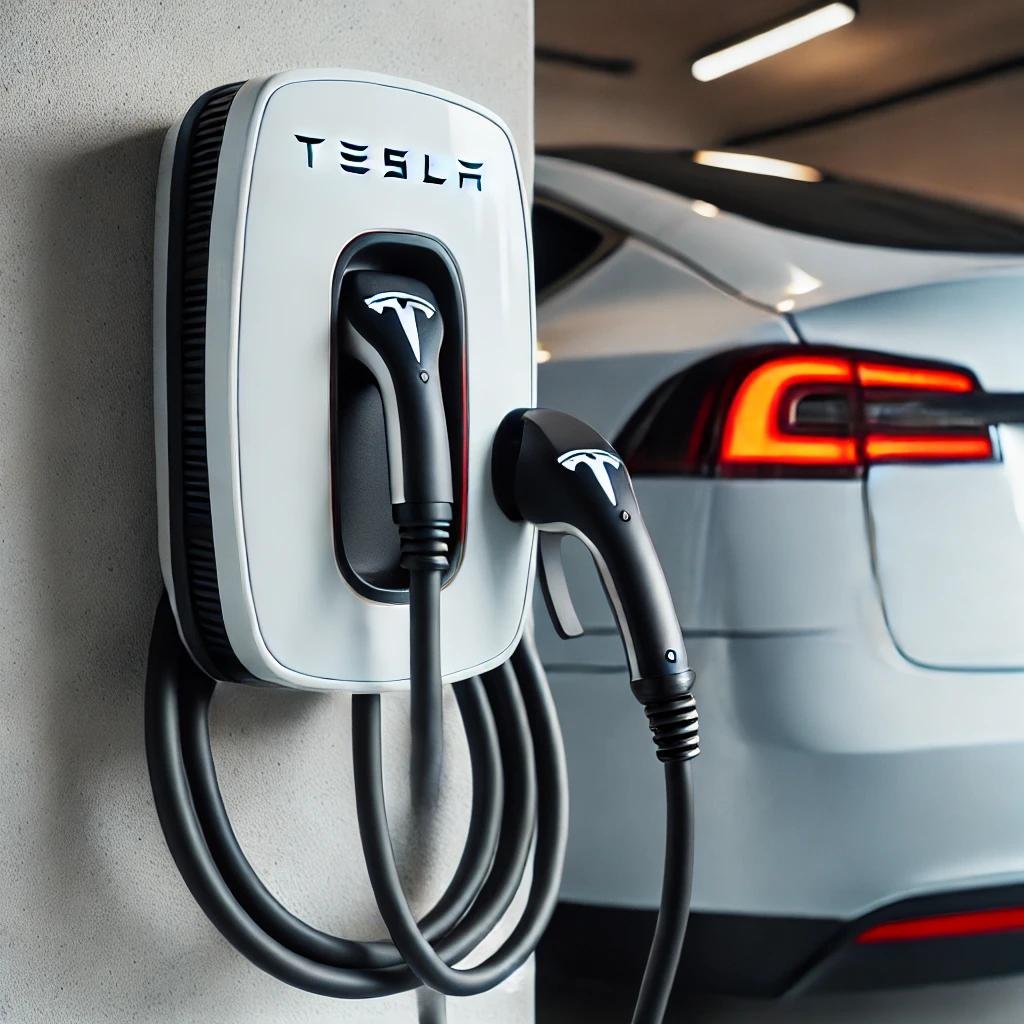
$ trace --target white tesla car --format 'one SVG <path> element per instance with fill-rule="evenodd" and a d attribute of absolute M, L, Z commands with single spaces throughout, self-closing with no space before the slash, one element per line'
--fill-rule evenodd
<path fill-rule="evenodd" d="M 1024 337 L 1024 227 L 981 212 L 830 178 L 807 168 L 721 155 L 589 149 L 544 156 L 537 161 L 535 229 L 541 345 L 552 357 L 540 372 L 540 404 L 572 411 L 597 425 L 625 456 L 674 595 L 697 679 L 703 752 L 694 767 L 697 823 L 694 911 L 682 978 L 747 994 L 904 984 L 1024 970 L 1024 427 Z M 586 636 L 564 642 L 536 615 L 567 740 L 574 808 L 563 900 L 540 966 L 554 973 L 637 976 L 653 920 L 661 868 L 659 768 L 636 715 L 614 626 L 588 555 L 566 542 L 568 579 Z"/>

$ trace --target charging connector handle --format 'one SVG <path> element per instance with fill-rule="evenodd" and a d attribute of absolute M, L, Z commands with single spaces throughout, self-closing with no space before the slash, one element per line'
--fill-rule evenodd
<path fill-rule="evenodd" d="M 658 920 L 631 1024 L 662 1024 L 674 982 L 689 916 L 693 847 L 690 761 L 700 752 L 697 713 L 693 693 L 694 674 L 688 664 L 681 630 L 661 565 L 640 513 L 632 483 L 621 457 L 597 431 L 570 415 L 553 410 L 531 409 L 510 413 L 499 428 L 492 454 L 493 485 L 497 499 L 508 518 L 531 522 L 541 531 L 540 576 L 551 617 L 562 637 L 578 636 L 584 631 L 572 607 L 561 561 L 561 539 L 573 535 L 584 543 L 592 555 L 617 622 L 628 661 L 632 693 L 643 706 L 665 776 L 667 817 L 665 863 Z"/>
<path fill-rule="evenodd" d="M 430 813 L 438 793 L 442 768 L 442 682 L 440 656 L 440 597 L 443 573 L 448 569 L 449 536 L 453 513 L 453 488 L 449 442 L 439 371 L 439 358 L 446 328 L 437 298 L 424 282 L 410 277 L 363 270 L 344 275 L 339 305 L 341 342 L 346 351 L 370 370 L 380 394 L 384 412 L 393 516 L 400 529 L 401 565 L 410 573 L 410 672 L 412 743 L 410 774 L 415 804 L 422 814 Z"/>
<path fill-rule="evenodd" d="M 691 691 L 695 676 L 688 664 L 682 633 L 663 570 L 641 514 L 630 476 L 621 457 L 601 434 L 573 416 L 556 410 L 530 409 L 511 412 L 499 426 L 492 453 L 492 473 L 495 496 L 508 518 L 532 522 L 541 532 L 540 556 L 542 585 L 554 623 L 563 636 L 581 635 L 583 629 L 572 608 L 561 560 L 561 538 L 572 535 L 583 542 L 592 555 L 617 622 L 629 668 L 632 691 L 645 710 L 660 760 L 665 764 L 689 760 L 699 753 L 697 711 Z"/>
<path fill-rule="evenodd" d="M 353 271 L 344 276 L 340 298 L 340 340 L 345 351 L 366 366 L 376 381 L 384 409 L 392 504 L 452 504 L 454 500 L 449 442 L 439 372 L 439 357 L 446 328 L 437 298 L 426 284 L 414 278 L 371 271 Z"/>
<path fill-rule="evenodd" d="M 494 490 L 504 512 L 512 519 L 531 522 L 546 534 L 578 537 L 591 552 L 619 627 L 636 696 L 645 704 L 651 699 L 678 698 L 689 691 L 694 676 L 688 667 L 682 633 L 660 562 L 641 515 L 630 477 L 620 456 L 596 430 L 572 416 L 555 410 L 532 409 L 513 412 L 503 421 L 495 441 L 493 457 Z M 559 555 L 559 545 L 542 538 L 542 581 L 553 610 L 571 608 L 560 567 L 550 561 Z M 580 634 L 578 622 L 567 624 L 563 613 L 560 617 L 563 634 Z"/>

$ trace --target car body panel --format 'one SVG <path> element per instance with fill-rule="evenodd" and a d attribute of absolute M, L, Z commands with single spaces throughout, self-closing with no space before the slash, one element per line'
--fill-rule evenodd
<path fill-rule="evenodd" d="M 1015 783 L 1024 773 L 1024 630 L 1019 630 L 1024 552 L 1018 511 L 1024 471 L 1024 431 L 998 428 L 999 461 L 972 466 L 875 466 L 863 477 L 842 480 L 728 479 L 711 476 L 639 476 L 634 485 L 683 623 L 701 714 L 702 754 L 694 763 L 697 837 L 693 907 L 711 913 L 850 920 L 908 897 L 1024 882 L 1024 806 Z M 593 302 L 601 317 L 576 307 L 539 374 L 539 402 L 583 416 L 613 439 L 652 390 L 675 372 L 712 352 L 766 340 L 819 342 L 948 360 L 971 368 L 988 390 L 1024 390 L 1020 257 L 908 251 L 813 238 L 727 214 L 701 218 L 681 196 L 566 160 L 543 158 L 537 164 L 537 191 L 621 227 L 647 248 L 675 257 L 724 302 L 765 314 L 746 331 L 711 331 L 704 341 L 681 330 L 687 306 L 666 298 L 664 326 L 642 332 L 634 343 L 588 272 L 572 284 L 579 307 Z M 541 603 L 536 604 L 537 633 L 565 731 L 573 802 L 563 899 L 579 903 L 650 909 L 657 905 L 662 853 L 660 768 L 628 684 L 623 653 L 593 565 L 579 544 L 564 544 L 570 590 L 587 634 L 570 642 L 556 637 Z M 614 345 L 595 342 L 597 357 L 582 357 L 607 316 L 616 324 Z M 787 296 L 794 266 L 822 283 L 807 293 Z M 782 318 L 771 307 L 789 297 L 796 309 Z"/>
<path fill-rule="evenodd" d="M 826 489 L 826 501 L 794 497 L 794 481 L 762 482 L 758 500 L 751 501 L 751 482 L 709 481 L 688 490 L 672 480 L 637 480 L 637 491 L 684 622 L 690 664 L 696 669 L 703 752 L 694 765 L 698 841 L 693 907 L 714 912 L 853 918 L 885 903 L 927 891 L 994 884 L 1024 877 L 1024 813 L 1012 781 L 1024 772 L 1024 673 L 934 671 L 910 663 L 891 641 L 874 585 L 860 483 L 847 481 Z M 566 738 L 574 804 L 563 898 L 577 902 L 644 907 L 657 906 L 660 857 L 660 770 L 628 686 L 624 656 L 588 556 L 566 543 L 569 587 L 588 634 L 570 642 L 556 638 L 539 601 L 535 610 L 540 648 L 549 670 Z M 746 548 L 708 538 L 750 536 Z"/>
<path fill-rule="evenodd" d="M 998 428 L 1001 460 L 989 465 L 893 466 L 874 467 L 868 476 L 866 498 L 873 540 L 872 553 L 886 616 L 894 641 L 907 658 L 926 666 L 957 668 L 1008 669 L 1024 667 L 1024 504 L 1024 455 L 1021 428 L 1003 425 Z M 995 276 L 888 292 L 797 314 L 796 319 L 803 338 L 948 360 L 967 366 L 988 391 L 1024 391 L 1024 271 L 1005 269 Z"/>
<path fill-rule="evenodd" d="M 762 340 L 787 340 L 793 336 L 786 323 L 775 315 L 725 294 L 669 254 L 630 238 L 592 269 L 542 304 L 539 316 L 539 343 L 560 358 L 587 358 L 626 351 L 675 352 L 704 349 L 715 342 L 762 335 Z"/>
<path fill-rule="evenodd" d="M 927 284 L 975 277 L 1024 266 L 1021 256 L 910 251 L 891 247 L 838 242 L 762 224 L 743 216 L 722 211 L 709 218 L 694 211 L 692 199 L 604 170 L 556 157 L 539 157 L 536 164 L 536 193 L 569 198 L 575 206 L 681 258 L 718 285 L 768 309 L 792 302 L 795 311 L 810 309 L 859 297 Z M 808 203 L 814 203 L 814 183 L 807 183 Z"/>

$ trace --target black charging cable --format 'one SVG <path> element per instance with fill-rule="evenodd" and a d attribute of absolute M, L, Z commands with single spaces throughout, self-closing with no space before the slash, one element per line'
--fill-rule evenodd
<path fill-rule="evenodd" d="M 409 572 L 411 745 L 410 778 L 414 809 L 423 823 L 436 804 L 440 783 L 443 749 L 440 638 L 440 592 L 448 560 L 454 497 L 450 444 L 441 385 L 440 360 L 446 329 L 441 303 L 427 282 L 421 278 L 362 269 L 348 272 L 342 280 L 338 297 L 337 340 L 341 351 L 364 366 L 373 379 L 381 399 L 384 416 L 393 517 L 399 529 L 402 567 Z"/>
<path fill-rule="evenodd" d="M 451 505 L 439 503 L 428 505 L 406 503 L 395 507 L 401 543 L 401 565 L 409 574 L 410 710 L 410 779 L 414 812 L 422 824 L 435 808 L 439 794 L 443 759 L 443 694 L 440 643 L 440 609 L 443 574 L 448 570 L 448 545 L 452 513 Z"/>
<path fill-rule="evenodd" d="M 533 523 L 539 530 L 539 579 L 556 630 L 566 638 L 584 633 L 572 604 L 561 555 L 564 537 L 579 539 L 592 555 L 622 640 L 634 696 L 643 706 L 665 776 L 667 818 L 665 862 L 658 920 L 633 1017 L 634 1024 L 661 1024 L 676 975 L 688 921 L 693 861 L 692 799 L 689 762 L 700 753 L 697 709 L 692 691 L 695 675 L 689 665 L 674 603 L 653 544 L 643 520 L 626 465 L 605 438 L 586 423 L 556 410 L 530 409 L 510 412 L 499 429 L 492 451 L 492 477 L 495 496 L 508 518 Z"/>
<path fill-rule="evenodd" d="M 490 673 L 454 686 L 469 748 L 473 778 L 473 800 L 466 843 L 453 878 L 435 907 L 418 922 L 403 892 L 389 833 L 383 786 L 379 695 L 353 697 L 353 762 L 360 835 L 371 886 L 392 941 L 364 942 L 337 937 L 311 927 L 282 906 L 259 879 L 237 842 L 221 798 L 210 745 L 208 713 L 216 685 L 195 666 L 180 641 L 167 598 L 158 609 L 151 643 L 145 702 L 147 756 L 156 807 L 172 856 L 194 897 L 223 935 L 260 968 L 295 987 L 338 998 L 376 998 L 425 986 L 442 995 L 468 996 L 494 988 L 532 955 L 556 906 L 566 847 L 568 800 L 565 760 L 555 709 L 542 666 L 528 630 L 510 662 Z M 617 619 L 637 699 L 643 704 L 664 771 L 667 812 L 665 871 L 657 925 L 632 1024 L 661 1024 L 673 985 L 687 923 L 692 871 L 692 799 L 688 762 L 700 752 L 692 679 L 670 595 L 621 461 L 592 429 L 563 414 L 530 409 L 508 416 L 495 445 L 495 493 L 508 515 L 535 523 L 543 535 L 573 534 L 590 546 Z M 410 573 L 414 737 L 422 730 L 413 774 L 436 792 L 441 750 L 439 623 L 440 588 L 446 563 L 450 509 L 413 501 L 397 508 L 404 564 Z M 532 851 L 533 876 L 523 913 L 499 949 L 473 968 L 456 968 L 503 919 L 522 883 Z M 556 624 L 567 634 L 576 621 L 551 544 L 542 545 L 542 581 Z M 418 998 L 422 1024 L 442 1024 L 444 1001 L 428 995 Z M 419 790 L 420 807 L 429 794 Z"/>
<path fill-rule="evenodd" d="M 534 883 L 524 914 L 505 947 L 476 967 L 457 970 L 441 956 L 422 927 L 417 924 L 403 890 L 389 836 L 381 770 L 379 696 L 371 695 L 355 697 L 353 741 L 357 808 L 364 858 L 380 911 L 397 949 L 424 985 L 450 996 L 470 996 L 489 990 L 510 974 L 507 949 L 537 945 L 556 899 L 561 870 L 552 863 L 553 850 L 541 840 L 549 830 L 565 829 L 563 804 L 539 807 Z M 692 684 L 693 672 L 684 664 L 681 685 L 651 685 L 636 694 L 643 700 L 659 759 L 664 767 L 666 830 L 663 882 L 657 923 L 631 1024 L 662 1024 L 673 987 L 689 917 L 693 859 L 693 804 L 689 761 L 699 753 L 696 709 L 692 694 L 682 688 Z M 517 676 L 534 682 L 525 692 L 538 700 L 550 699 L 532 638 L 526 635 L 512 660 Z M 563 772 L 559 743 L 540 744 L 537 772 Z"/>
<path fill-rule="evenodd" d="M 392 938 L 408 964 L 424 984 L 449 996 L 471 996 L 491 989 L 510 975 L 538 944 L 557 902 L 563 864 L 568 800 L 564 754 L 550 693 L 531 640 L 525 637 L 512 661 L 520 681 L 534 740 L 537 777 L 548 781 L 556 791 L 552 797 L 538 802 L 533 880 L 524 912 L 506 942 L 478 966 L 455 970 L 439 949 L 435 949 L 417 923 L 403 892 L 389 835 L 384 797 L 380 744 L 380 697 L 362 694 L 353 700 L 353 746 L 358 820 L 366 865 L 381 914 Z"/>
<path fill-rule="evenodd" d="M 209 738 L 209 709 L 217 685 L 196 667 L 181 644 L 166 597 L 158 609 L 150 647 L 145 704 L 146 748 L 155 805 L 173 859 L 195 899 L 225 938 L 259 967 L 288 984 L 323 995 L 352 999 L 384 997 L 426 985 L 440 993 L 464 996 L 486 991 L 507 978 L 531 956 L 555 908 L 565 855 L 568 806 L 567 776 L 557 717 L 540 660 L 528 634 L 508 665 L 453 686 L 469 746 L 472 774 L 472 802 L 465 846 L 452 878 L 435 907 L 417 924 L 402 892 L 388 830 L 381 769 L 380 698 L 373 694 L 353 697 L 353 760 L 361 841 L 375 896 L 393 941 L 358 941 L 323 933 L 288 911 L 262 883 L 237 841 L 221 796 Z M 634 1024 L 658 1024 L 664 1017 L 686 926 L 692 865 L 692 806 L 688 762 L 697 749 L 692 696 L 668 697 L 668 707 L 649 700 L 648 716 L 665 773 L 667 824 L 664 882 L 658 924 L 633 1018 Z M 533 880 L 526 906 L 508 939 L 479 966 L 462 971 L 453 967 L 474 950 L 506 914 L 522 883 L 533 850 Z M 420 1020 L 437 1024 L 444 1019 L 444 1002 L 420 998 Z"/>
<path fill-rule="evenodd" d="M 428 833 L 438 801 L 443 763 L 443 703 L 440 613 L 442 583 L 449 566 L 449 547 L 454 498 L 450 446 L 441 383 L 440 356 L 445 340 L 445 317 L 437 296 L 426 280 L 363 268 L 344 274 L 337 299 L 337 342 L 344 353 L 362 364 L 374 379 L 383 407 L 393 516 L 399 530 L 401 567 L 409 573 L 410 713 L 410 785 L 417 832 Z M 445 1016 L 443 997 L 419 994 L 421 1024 L 441 1024 Z"/>
<path fill-rule="evenodd" d="M 166 597 L 158 609 L 150 648 L 145 701 L 146 748 L 155 805 L 172 857 L 197 902 L 228 941 L 259 967 L 288 984 L 318 994 L 350 999 L 375 998 L 412 990 L 423 982 L 393 942 L 348 940 L 313 928 L 283 907 L 258 878 L 238 844 L 221 799 L 210 747 L 208 714 L 216 684 L 196 668 L 181 644 Z M 483 677 L 454 685 L 469 747 L 473 780 L 473 799 L 464 853 L 443 896 L 418 925 L 446 967 L 461 961 L 488 936 L 510 907 L 524 877 L 532 848 L 535 858 L 531 894 L 518 926 L 486 964 L 486 988 L 502 982 L 529 958 L 554 909 L 566 846 L 567 782 L 558 724 L 546 680 L 533 652 L 518 660 L 519 672 L 506 665 Z M 363 810 L 381 822 L 387 821 L 377 781 L 380 773 L 379 697 L 354 698 L 353 754 Z"/>
<path fill-rule="evenodd" d="M 634 695 L 643 703 L 664 775 L 666 818 L 666 832 L 662 888 L 656 925 L 631 1024 L 658 1024 L 663 1020 L 677 973 L 689 917 L 693 868 L 693 799 L 690 761 L 699 754 L 698 717 L 693 695 L 689 692 L 695 674 L 684 665 L 686 672 L 678 686 L 666 681 L 644 685 L 633 684 Z"/>

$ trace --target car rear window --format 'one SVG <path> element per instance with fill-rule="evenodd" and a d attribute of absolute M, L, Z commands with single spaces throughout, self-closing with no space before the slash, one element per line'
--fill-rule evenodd
<path fill-rule="evenodd" d="M 573 279 L 608 254 L 621 240 L 620 233 L 575 211 L 571 211 L 552 201 L 537 199 L 533 205 L 532 222 L 534 245 L 534 263 L 536 290 L 539 297 L 544 298 Z"/>

